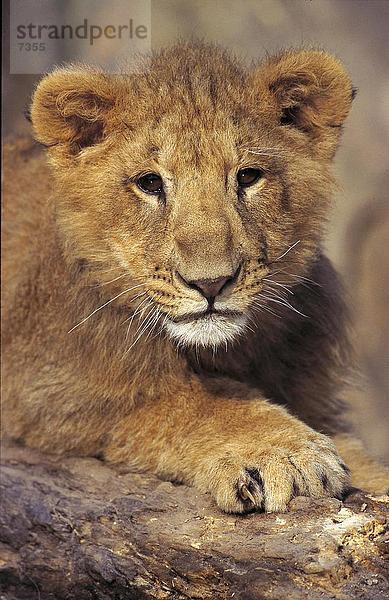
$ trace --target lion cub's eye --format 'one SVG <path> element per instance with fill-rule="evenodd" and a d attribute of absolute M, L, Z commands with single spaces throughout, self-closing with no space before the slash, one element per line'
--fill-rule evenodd
<path fill-rule="evenodd" d="M 142 176 L 137 179 L 135 183 L 141 190 L 149 194 L 158 195 L 162 193 L 163 189 L 163 183 L 162 179 L 158 174 L 154 173 L 149 173 Z"/>
<path fill-rule="evenodd" d="M 258 181 L 263 175 L 263 171 L 261 169 L 251 168 L 245 168 L 238 171 L 237 176 L 237 182 L 240 187 L 247 187 L 252 185 Z"/>

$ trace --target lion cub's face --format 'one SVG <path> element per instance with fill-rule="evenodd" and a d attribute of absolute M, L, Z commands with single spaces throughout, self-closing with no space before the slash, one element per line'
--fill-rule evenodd
<path fill-rule="evenodd" d="M 287 252 L 293 263 L 292 274 L 302 274 L 316 250 L 331 189 L 329 166 L 337 145 L 340 127 L 350 107 L 352 92 L 350 81 L 338 61 L 321 52 L 288 52 L 247 73 L 217 49 L 200 46 L 179 46 L 152 59 L 144 73 L 136 76 L 108 76 L 85 69 L 62 69 L 47 76 L 39 85 L 33 98 L 32 119 L 38 140 L 48 145 L 58 184 L 59 224 L 66 236 L 69 261 L 85 260 L 91 277 L 105 284 L 108 296 L 144 317 L 145 329 L 162 327 L 180 344 L 215 346 L 226 343 L 244 331 L 257 308 L 271 306 L 269 293 L 277 291 L 272 280 L 278 258 Z M 284 267 L 277 284 L 291 283 L 291 273 Z"/>

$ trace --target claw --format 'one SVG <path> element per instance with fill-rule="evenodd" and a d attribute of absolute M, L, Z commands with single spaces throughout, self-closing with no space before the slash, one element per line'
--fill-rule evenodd
<path fill-rule="evenodd" d="M 240 493 L 243 499 L 248 499 L 252 502 L 254 506 L 256 505 L 256 501 L 254 497 L 250 491 L 247 487 L 246 484 L 242 484 L 240 488 Z"/>

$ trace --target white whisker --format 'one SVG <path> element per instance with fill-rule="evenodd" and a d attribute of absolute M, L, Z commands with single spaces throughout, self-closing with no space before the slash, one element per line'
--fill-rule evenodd
<path fill-rule="evenodd" d="M 284 289 L 286 292 L 291 294 L 294 295 L 294 292 L 289 288 L 285 285 L 278 282 L 273 281 L 266 278 L 263 278 L 262 281 L 266 281 L 268 286 L 275 285 L 280 287 Z"/>
<path fill-rule="evenodd" d="M 128 348 L 123 355 L 122 360 L 126 356 L 135 345 L 142 336 L 147 329 L 151 318 L 155 314 L 152 309 L 139 324 L 137 329 L 134 335 L 135 339 Z M 152 300 L 151 302 L 142 309 L 142 315 L 152 304 Z"/>
<path fill-rule="evenodd" d="M 280 157 L 284 155 L 285 153 L 282 149 L 274 147 L 275 148 L 269 147 L 261 148 L 257 147 L 259 148 L 252 148 L 248 149 L 248 152 L 252 154 L 259 155 L 271 156 Z"/>
<path fill-rule="evenodd" d="M 171 314 L 171 313 L 169 310 L 168 313 L 166 313 L 164 318 L 158 330 L 151 339 L 153 339 L 156 337 L 157 337 L 162 334 L 163 331 L 164 333 L 164 327 L 167 320 Z"/>
<path fill-rule="evenodd" d="M 256 312 L 260 312 L 263 310 L 267 311 L 268 312 L 274 316 L 280 319 L 281 318 L 279 314 L 278 314 L 268 307 L 255 300 L 251 305 L 254 310 L 256 310 Z"/>
<path fill-rule="evenodd" d="M 287 273 L 292 276 L 293 276 L 297 279 L 299 279 L 311 283 L 316 286 L 321 287 L 323 287 L 319 283 L 311 279 L 304 276 L 299 275 L 291 273 Z"/>
<path fill-rule="evenodd" d="M 154 308 L 155 313 L 154 318 L 151 323 L 151 326 L 149 331 L 147 335 L 146 336 L 144 341 L 147 341 L 155 329 L 157 325 L 161 315 L 160 311 L 158 308 Z"/>
<path fill-rule="evenodd" d="M 118 298 L 136 288 L 140 287 L 145 284 L 139 284 L 139 285 L 129 288 L 121 292 L 105 303 L 97 308 L 93 311 L 86 317 L 68 331 L 69 334 L 85 322 L 91 317 L 99 311 L 111 303 Z"/>
<path fill-rule="evenodd" d="M 258 294 L 258 296 L 269 301 L 269 302 L 273 302 L 281 305 L 306 318 L 310 318 L 308 316 L 297 309 L 289 303 L 287 301 L 283 301 L 279 299 L 278 300 L 261 294 Z"/>
<path fill-rule="evenodd" d="M 246 330 L 247 329 L 253 333 L 255 333 L 255 330 L 252 328 L 246 323 L 245 326 Z M 227 343 L 227 340 L 226 341 Z"/>
<path fill-rule="evenodd" d="M 131 313 L 130 316 L 125 319 L 121 324 L 122 325 L 133 319 L 138 310 L 147 299 L 149 299 L 147 295 L 147 298 L 143 299 L 140 303 L 136 308 L 134 312 L 135 313 Z M 141 292 L 134 297 L 129 300 L 132 302 L 141 297 L 148 294 L 146 293 L 148 292 Z"/>
<path fill-rule="evenodd" d="M 268 277 L 273 276 L 279 273 L 281 273 L 290 277 L 294 277 L 297 280 L 305 281 L 310 283 L 318 287 L 322 287 L 322 285 L 315 281 L 307 277 L 303 276 L 293 273 L 288 272 L 284 269 L 279 269 L 276 271 L 272 272 L 268 274 Z"/>
<path fill-rule="evenodd" d="M 127 275 L 130 276 L 128 273 L 124 273 L 109 281 L 98 284 L 92 287 L 101 287 L 107 285 L 116 281 Z"/>
<path fill-rule="evenodd" d="M 151 305 L 151 301 L 147 296 L 139 305 L 136 309 L 131 317 L 124 322 L 130 321 L 126 332 L 125 341 L 127 341 L 132 324 L 136 316 L 141 313 L 142 313 L 143 316 L 143 311 L 149 306 Z M 142 308 L 141 308 L 144 303 L 148 301 L 149 300 L 148 304 Z"/>
<path fill-rule="evenodd" d="M 300 243 L 301 240 L 298 240 L 290 246 L 286 251 L 273 261 L 271 262 L 276 262 L 278 261 L 289 253 L 296 245 Z"/>
<path fill-rule="evenodd" d="M 278 290 L 276 290 L 269 288 L 262 290 L 266 292 L 266 294 L 273 298 L 282 300 L 287 303 L 289 302 L 287 297 L 286 297 L 284 292 L 282 291 L 278 293 L 277 294 Z"/>

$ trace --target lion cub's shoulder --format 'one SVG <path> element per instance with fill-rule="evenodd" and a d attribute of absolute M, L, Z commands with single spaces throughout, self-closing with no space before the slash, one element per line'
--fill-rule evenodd
<path fill-rule="evenodd" d="M 3 170 L 4 220 L 6 224 L 23 226 L 23 221 L 28 217 L 36 220 L 43 216 L 42 211 L 46 207 L 52 188 L 51 175 L 42 145 L 27 137 L 11 137 L 6 139 L 3 148 Z"/>
<path fill-rule="evenodd" d="M 3 183 L 4 199 L 11 209 L 25 199 L 33 199 L 39 202 L 40 198 L 51 189 L 51 176 L 47 164 L 47 160 L 42 145 L 38 143 L 29 137 L 11 137 L 7 137 L 3 145 L 3 170 L 4 176 Z M 32 206 L 31 201 L 28 201 L 27 205 Z M 36 205 L 31 208 L 37 209 Z"/>
<path fill-rule="evenodd" d="M 45 231 L 50 223 L 53 214 L 51 201 L 52 191 L 51 175 L 42 146 L 28 137 L 8 137 L 3 144 L 3 217 L 2 243 L 3 251 L 2 274 L 3 278 L 6 282 L 5 289 L 7 296 L 16 288 L 21 279 L 25 279 L 31 270 L 34 262 L 39 254 L 40 241 L 46 237 Z M 15 258 L 18 262 L 18 269 L 15 268 Z"/>

